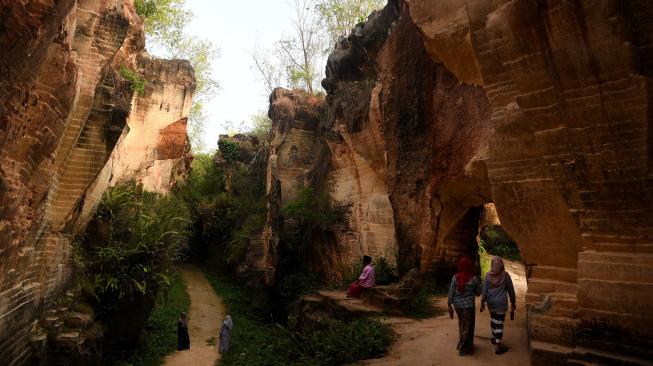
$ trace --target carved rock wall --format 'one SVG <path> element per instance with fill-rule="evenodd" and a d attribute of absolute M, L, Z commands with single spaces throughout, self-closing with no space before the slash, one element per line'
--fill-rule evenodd
<path fill-rule="evenodd" d="M 491 200 L 484 163 L 490 131 L 490 113 L 488 100 L 480 87 L 462 83 L 442 65 L 433 60 L 418 29 L 410 18 L 407 6 L 402 2 L 392 2 L 385 9 L 372 15 L 365 24 L 357 27 L 347 39 L 341 42 L 329 59 L 324 85 L 328 92 L 331 111 L 326 126 L 329 133 L 340 137 L 331 142 L 333 175 L 336 179 L 336 197 L 340 202 L 352 204 L 353 212 L 350 227 L 354 235 L 338 238 L 345 246 L 358 249 L 347 260 L 347 264 L 359 259 L 361 253 L 397 258 L 402 271 L 415 267 L 446 274 L 462 255 L 474 255 L 474 237 L 480 211 L 476 208 Z"/>
<path fill-rule="evenodd" d="M 144 94 L 135 96 L 127 124 L 129 129 L 124 139 L 117 145 L 109 162 L 112 166 L 111 186 L 125 179 L 136 179 L 142 182 L 145 189 L 152 191 L 165 192 L 172 186 L 177 176 L 189 168 L 187 155 L 189 144 L 186 131 L 188 117 L 192 103 L 192 99 L 195 88 L 194 72 L 189 62 L 185 60 L 160 60 L 144 54 L 138 56 L 137 69 L 146 82 Z"/>
<path fill-rule="evenodd" d="M 489 149 L 488 172 L 494 201 L 503 226 L 517 242 L 530 273 L 528 286 L 529 326 L 534 364 L 565 364 L 569 360 L 597 361 L 613 364 L 625 361 L 624 354 L 650 360 L 653 318 L 647 308 L 653 282 L 653 187 L 651 175 L 651 32 L 653 20 L 650 3 L 643 1 L 461 1 L 409 0 L 411 15 L 423 33 L 425 42 L 445 65 L 459 65 L 451 69 L 465 82 L 482 84 L 491 104 L 494 133 Z M 451 48 L 449 42 L 451 38 L 466 40 Z M 633 365 L 643 362 L 632 358 Z"/>
<path fill-rule="evenodd" d="M 88 0 L 16 1 L 2 0 L 0 4 L 0 45 L 4 51 L 0 55 L 0 147 L 0 365 L 18 365 L 27 363 L 30 356 L 29 344 L 38 319 L 65 287 L 70 274 L 71 241 L 74 232 L 83 230 L 84 220 L 79 216 L 83 205 L 102 196 L 103 190 L 89 190 L 108 160 L 125 127 L 132 103 L 133 92 L 128 81 L 119 74 L 122 66 L 137 71 L 137 56 L 143 51 L 144 39 L 141 20 L 136 14 L 131 0 Z M 171 127 L 156 144 L 164 145 L 165 160 L 171 159 L 165 139 L 182 134 Z"/>

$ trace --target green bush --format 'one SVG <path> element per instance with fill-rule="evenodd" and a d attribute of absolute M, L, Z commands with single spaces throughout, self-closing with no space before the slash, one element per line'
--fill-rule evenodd
<path fill-rule="evenodd" d="M 172 263 L 179 258 L 180 248 L 185 239 L 190 221 L 189 210 L 183 201 L 172 195 L 164 196 L 144 191 L 142 187 L 132 181 L 113 188 L 106 192 L 94 217 L 78 248 L 77 261 L 78 269 L 82 274 L 82 287 L 100 309 L 108 310 L 119 301 L 128 301 L 140 296 L 156 296 L 161 284 L 169 285 Z"/>
<path fill-rule="evenodd" d="M 285 275 L 280 281 L 279 288 L 279 292 L 283 300 L 287 303 L 289 303 L 309 293 L 314 292 L 319 289 L 321 282 L 319 276 L 314 273 L 299 272 Z"/>
<path fill-rule="evenodd" d="M 397 268 L 390 263 L 386 257 L 380 257 L 374 260 L 374 266 L 375 270 L 376 282 L 379 285 L 386 285 L 398 281 L 398 273 Z"/>
<path fill-rule="evenodd" d="M 237 160 L 240 155 L 240 147 L 238 142 L 231 141 L 226 139 L 220 139 L 218 142 L 218 148 L 220 153 L 224 159 L 228 162 L 233 162 Z"/>
<path fill-rule="evenodd" d="M 143 95 L 145 91 L 145 80 L 136 72 L 124 66 L 120 66 L 120 73 L 123 78 L 129 82 L 133 91 L 137 92 L 141 95 Z"/>
<path fill-rule="evenodd" d="M 292 320 L 287 326 L 272 323 L 255 305 L 251 292 L 235 284 L 229 279 L 207 273 L 207 277 L 218 295 L 222 297 L 228 312 L 234 320 L 234 330 L 232 334 L 230 351 L 220 359 L 219 365 L 228 366 L 337 365 L 355 362 L 362 359 L 377 357 L 384 353 L 392 342 L 391 332 L 388 327 L 375 320 L 361 319 L 348 322 L 329 320 L 319 327 L 301 331 Z"/>
<path fill-rule="evenodd" d="M 326 229 L 341 220 L 343 216 L 342 210 L 335 206 L 328 192 L 315 192 L 312 188 L 308 187 L 299 192 L 297 199 L 287 204 L 282 208 L 282 212 L 285 217 L 293 218 L 299 220 L 305 227 L 314 227 Z"/>
<path fill-rule="evenodd" d="M 180 275 L 177 272 L 172 278 L 171 286 L 162 290 L 157 299 L 153 310 L 148 320 L 146 328 L 141 337 L 141 341 L 134 355 L 127 361 L 121 364 L 125 366 L 157 366 L 162 364 L 165 356 L 174 352 L 177 348 L 177 330 L 176 323 L 181 312 L 188 312 L 190 304 L 190 299 L 186 289 L 186 285 Z"/>
<path fill-rule="evenodd" d="M 365 319 L 356 319 L 352 321 L 344 322 L 339 320 L 327 319 L 314 329 L 301 331 L 295 330 L 286 330 L 295 348 L 293 357 L 295 364 L 308 365 L 340 365 L 349 364 L 364 359 L 378 357 L 384 354 L 392 342 L 391 332 L 387 326 L 375 320 Z"/>
<path fill-rule="evenodd" d="M 479 254 L 481 273 L 481 279 L 484 281 L 487 273 L 490 269 L 491 256 L 488 254 L 482 242 L 478 245 L 479 250 Z"/>
<path fill-rule="evenodd" d="M 363 268 L 363 266 L 362 261 L 357 261 L 348 269 L 343 273 L 343 281 L 345 286 L 349 286 L 349 285 L 357 280 L 362 272 Z"/>
<path fill-rule="evenodd" d="M 501 257 L 520 262 L 521 258 L 517 245 L 499 225 L 488 225 L 481 230 L 480 239 L 481 244 L 489 254 L 501 256 Z"/>

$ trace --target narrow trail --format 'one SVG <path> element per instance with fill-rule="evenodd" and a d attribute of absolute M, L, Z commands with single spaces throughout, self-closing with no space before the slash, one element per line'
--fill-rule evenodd
<path fill-rule="evenodd" d="M 178 351 L 166 357 L 164 366 L 214 366 L 219 356 L 217 345 L 217 339 L 221 325 L 225 315 L 224 305 L 213 289 L 201 270 L 193 266 L 186 266 L 181 268 L 181 273 L 186 285 L 191 301 L 189 312 L 189 331 L 191 343 L 191 348 L 187 351 Z"/>
<path fill-rule="evenodd" d="M 515 320 L 506 319 L 504 343 L 510 350 L 502 355 L 495 355 L 493 346 L 490 342 L 490 320 L 488 311 L 479 314 L 480 299 L 477 299 L 476 310 L 475 351 L 473 355 L 459 356 L 456 347 L 458 337 L 457 318 L 451 320 L 447 314 L 433 318 L 421 320 L 416 320 L 400 317 L 391 317 L 382 321 L 391 326 L 396 335 L 395 341 L 385 358 L 362 361 L 357 365 L 419 366 L 446 366 L 450 365 L 471 366 L 501 365 L 506 366 L 524 366 L 530 364 L 528 349 L 525 306 L 525 296 L 527 288 L 524 269 L 521 263 L 505 261 L 506 269 L 510 274 L 515 286 L 517 297 L 517 310 Z M 446 308 L 446 297 L 435 298 L 436 306 Z"/>

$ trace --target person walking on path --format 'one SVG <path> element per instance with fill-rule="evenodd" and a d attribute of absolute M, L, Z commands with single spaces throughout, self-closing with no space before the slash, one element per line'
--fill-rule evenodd
<path fill-rule="evenodd" d="M 230 344 L 230 334 L 233 329 L 234 325 L 233 321 L 230 315 L 227 315 L 222 325 L 219 338 L 219 354 L 225 354 L 229 350 Z"/>
<path fill-rule="evenodd" d="M 190 341 L 188 329 L 188 321 L 186 313 L 182 312 L 179 319 L 177 323 L 178 343 L 178 351 L 190 349 Z"/>
<path fill-rule="evenodd" d="M 448 306 L 450 318 L 453 319 L 454 308 L 458 316 L 459 328 L 459 341 L 457 347 L 460 357 L 473 352 L 473 344 L 475 324 L 475 297 L 480 295 L 482 287 L 479 278 L 474 275 L 474 264 L 469 258 L 465 257 L 458 262 L 458 271 L 452 278 L 448 294 Z"/>
<path fill-rule="evenodd" d="M 372 257 L 365 255 L 363 258 L 363 262 L 364 268 L 361 274 L 358 279 L 352 284 L 350 286 L 347 293 L 347 298 L 360 298 L 363 291 L 373 287 L 376 285 L 375 278 L 375 272 L 374 267 L 372 264 Z"/>
<path fill-rule="evenodd" d="M 490 323 L 492 335 L 491 341 L 495 346 L 495 354 L 499 355 L 505 353 L 508 349 L 501 344 L 504 332 L 504 324 L 508 307 L 508 297 L 510 298 L 511 306 L 511 320 L 514 320 L 514 313 L 516 309 L 516 299 L 514 287 L 510 275 L 506 272 L 502 258 L 498 256 L 493 256 L 491 260 L 491 269 L 486 275 L 485 281 L 483 286 L 480 311 L 483 312 L 487 303 L 491 319 Z"/>

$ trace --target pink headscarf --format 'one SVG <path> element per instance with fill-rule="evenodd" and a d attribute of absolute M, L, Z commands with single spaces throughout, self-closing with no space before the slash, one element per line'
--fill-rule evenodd
<path fill-rule="evenodd" d="M 506 275 L 504 264 L 502 258 L 498 256 L 493 256 L 491 260 L 491 270 L 486 274 L 486 278 L 489 280 L 492 285 L 492 287 L 496 287 L 501 285 L 505 281 Z"/>

